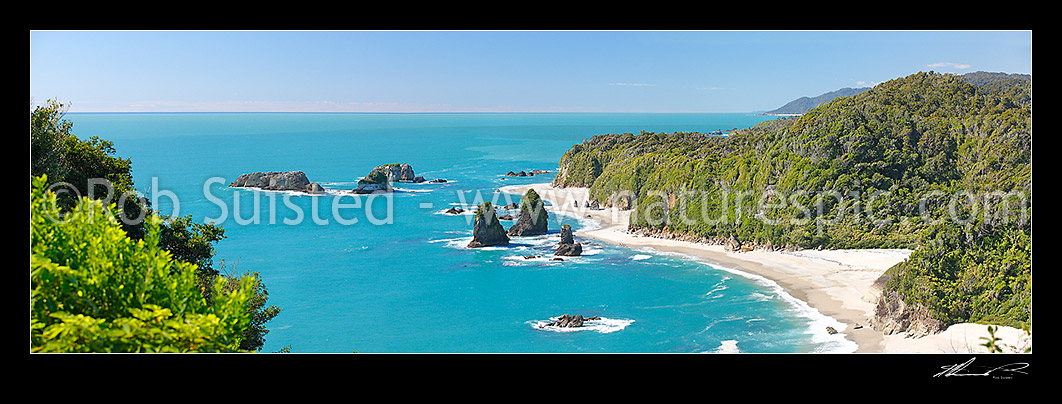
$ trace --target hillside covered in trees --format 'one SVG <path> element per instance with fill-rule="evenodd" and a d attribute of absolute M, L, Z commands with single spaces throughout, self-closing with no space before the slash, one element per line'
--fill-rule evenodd
<path fill-rule="evenodd" d="M 717 243 L 732 239 L 757 248 L 913 248 L 910 258 L 888 270 L 879 281 L 883 289 L 877 320 L 895 330 L 918 328 L 930 333 L 957 322 L 981 322 L 1031 328 L 1031 231 L 1032 193 L 1031 170 L 1031 76 L 978 73 L 965 76 L 922 72 L 884 82 L 859 94 L 834 99 L 798 117 L 778 118 L 721 137 L 695 133 L 600 134 L 572 147 L 561 159 L 554 186 L 589 187 L 590 196 L 602 205 L 632 210 L 630 228 L 639 233 Z"/>

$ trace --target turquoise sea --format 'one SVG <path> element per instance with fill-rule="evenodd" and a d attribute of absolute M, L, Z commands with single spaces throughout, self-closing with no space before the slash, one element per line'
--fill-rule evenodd
<path fill-rule="evenodd" d="M 548 236 L 515 238 L 510 246 L 471 250 L 464 247 L 471 238 L 471 216 L 441 214 L 449 206 L 474 207 L 478 201 L 518 202 L 519 196 L 493 192 L 504 185 L 551 182 L 562 153 L 594 134 L 724 130 L 747 127 L 771 117 L 748 114 L 316 114 L 294 113 L 69 113 L 75 135 L 84 138 L 95 136 L 115 142 L 116 155 L 131 159 L 135 184 L 163 212 L 222 224 L 227 238 L 216 244 L 215 264 L 231 273 L 258 272 L 268 288 L 269 303 L 284 310 L 269 323 L 264 353 L 288 347 L 295 353 L 767 353 L 853 352 L 856 345 L 821 331 L 833 321 L 786 294 L 773 282 L 680 256 L 602 243 L 579 235 L 596 223 L 550 213 Z M 446 183 L 396 184 L 399 190 L 389 196 L 312 195 L 229 188 L 228 184 L 243 172 L 300 170 L 329 190 L 349 190 L 377 164 L 405 162 L 426 179 L 444 178 Z M 560 225 L 572 224 L 577 240 L 584 242 L 584 255 L 563 261 L 525 260 L 524 255 L 551 255 Z M 538 327 L 563 313 L 603 318 L 575 331 Z M 551 174 L 514 178 L 504 173 L 547 169 Z"/>

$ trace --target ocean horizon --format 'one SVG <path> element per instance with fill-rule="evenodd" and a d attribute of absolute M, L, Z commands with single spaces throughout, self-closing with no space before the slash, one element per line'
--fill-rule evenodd
<path fill-rule="evenodd" d="M 564 152 L 594 135 L 612 133 L 725 131 L 779 118 L 751 113 L 469 113 L 197 112 L 66 113 L 77 137 L 112 140 L 117 156 L 130 159 L 135 186 L 163 215 L 192 216 L 193 221 L 221 224 L 227 238 L 215 244 L 215 266 L 229 273 L 258 272 L 268 290 L 269 303 L 283 310 L 268 323 L 263 352 L 336 353 L 796 353 L 856 351 L 853 342 L 821 331 L 834 321 L 789 295 L 771 280 L 678 254 L 621 246 L 579 236 L 598 225 L 589 219 L 550 213 L 547 235 L 512 238 L 510 245 L 473 249 L 464 247 L 471 238 L 471 212 L 480 201 L 491 200 L 497 205 L 519 202 L 519 196 L 496 191 L 505 186 L 551 182 Z M 321 195 L 228 187 L 242 173 L 299 170 L 329 191 Z M 409 163 L 417 175 L 446 182 L 396 183 L 396 193 L 386 195 L 349 195 L 358 180 L 376 166 L 389 163 Z M 549 260 L 563 224 L 569 224 L 584 247 L 583 256 Z M 563 314 L 601 317 L 585 327 L 565 329 L 544 326 Z M 546 170 L 548 174 L 509 178 L 507 172 Z M 450 207 L 464 208 L 464 214 L 446 214 Z"/>

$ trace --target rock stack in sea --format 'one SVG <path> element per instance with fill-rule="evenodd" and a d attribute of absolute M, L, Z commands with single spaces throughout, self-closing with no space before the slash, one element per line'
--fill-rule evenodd
<path fill-rule="evenodd" d="M 582 327 L 586 321 L 599 320 L 601 317 L 593 316 L 584 318 L 582 315 L 576 315 L 572 316 L 568 314 L 564 314 L 556 319 L 556 320 L 545 325 L 547 326 L 562 327 L 568 328 L 575 327 Z"/>
<path fill-rule="evenodd" d="M 534 189 L 529 189 L 521 199 L 520 210 L 516 223 L 511 226 L 508 232 L 508 236 L 525 236 L 546 234 L 547 229 L 548 214 L 540 197 Z"/>
<path fill-rule="evenodd" d="M 580 256 L 582 251 L 581 243 L 575 242 L 571 228 L 567 223 L 561 226 L 561 239 L 555 252 L 554 255 L 563 256 Z"/>
<path fill-rule="evenodd" d="M 391 181 L 388 173 L 374 169 L 374 170 L 357 182 L 357 186 L 352 192 L 359 194 L 384 193 L 392 192 Z"/>
<path fill-rule="evenodd" d="M 287 171 L 283 172 L 257 172 L 242 174 L 229 184 L 230 187 L 241 187 L 256 188 L 265 190 L 282 191 L 295 191 L 313 193 L 325 193 L 324 189 L 320 184 L 315 182 L 311 183 L 304 172 L 300 171 Z"/>
<path fill-rule="evenodd" d="M 436 179 L 428 181 L 422 176 L 417 176 L 412 168 L 409 164 L 401 163 L 389 163 L 374 167 L 365 177 L 358 181 L 358 186 L 352 191 L 359 194 L 390 192 L 394 191 L 391 185 L 392 182 L 407 182 L 420 183 L 424 182 L 435 183 L 443 183 L 448 182 L 444 179 Z"/>
<path fill-rule="evenodd" d="M 473 240 L 466 246 L 469 248 L 476 248 L 497 245 L 507 245 L 509 242 L 509 237 L 496 216 L 494 208 L 491 202 L 487 201 L 480 204 L 477 208 L 474 216 L 473 231 Z"/>

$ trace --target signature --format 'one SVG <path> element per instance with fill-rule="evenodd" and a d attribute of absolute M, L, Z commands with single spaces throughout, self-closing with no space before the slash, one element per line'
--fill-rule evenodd
<path fill-rule="evenodd" d="M 1014 363 L 990 368 L 985 366 L 977 367 L 971 367 L 971 364 L 975 361 L 976 357 L 974 357 L 965 362 L 960 364 L 941 366 L 942 371 L 934 375 L 934 377 L 973 376 L 990 376 L 995 373 L 997 377 L 1001 373 L 1008 374 L 1002 377 L 1008 377 L 1013 374 L 1029 374 L 1023 371 L 1023 370 L 1029 367 L 1029 363 Z"/>

